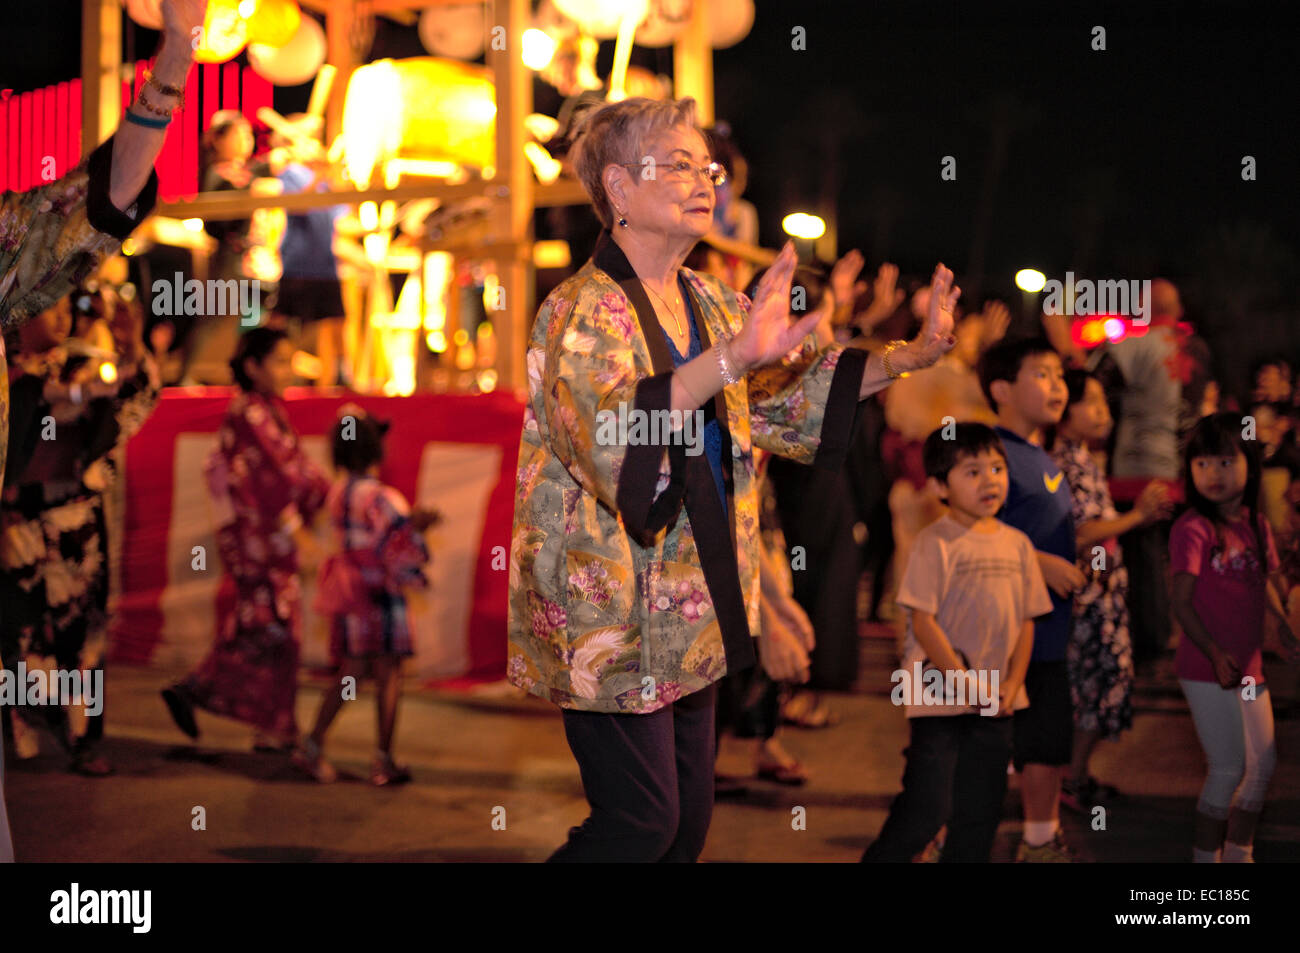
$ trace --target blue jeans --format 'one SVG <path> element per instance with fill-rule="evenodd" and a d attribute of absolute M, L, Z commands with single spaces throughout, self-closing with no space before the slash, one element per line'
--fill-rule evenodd
<path fill-rule="evenodd" d="M 1012 748 L 1013 718 L 967 714 L 910 718 L 911 742 L 907 750 L 902 792 L 893 800 L 884 828 L 862 857 L 863 862 L 910 862 L 932 839 L 945 822 L 949 829 L 940 862 L 988 862 L 1001 815 Z"/>

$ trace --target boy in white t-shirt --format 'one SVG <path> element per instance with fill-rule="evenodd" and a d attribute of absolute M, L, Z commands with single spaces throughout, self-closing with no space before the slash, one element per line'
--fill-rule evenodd
<path fill-rule="evenodd" d="M 895 602 L 910 611 L 902 667 L 894 676 L 893 701 L 905 706 L 911 732 L 901 793 L 895 798 L 882 832 L 861 858 L 867 862 L 910 861 L 946 823 L 949 832 L 940 857 L 943 862 L 988 862 L 1000 817 L 1013 738 L 1011 712 L 1029 705 L 1023 684 L 1032 649 L 1034 617 L 1052 612 L 1052 605 L 1029 537 L 994 518 L 1008 495 L 1006 456 L 997 433 L 984 424 L 958 423 L 931 432 L 922 450 L 929 487 L 948 503 L 948 513 L 918 534 Z"/>

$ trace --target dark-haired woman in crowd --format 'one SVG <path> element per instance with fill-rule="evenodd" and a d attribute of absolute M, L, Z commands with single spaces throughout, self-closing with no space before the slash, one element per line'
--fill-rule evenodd
<path fill-rule="evenodd" d="M 297 629 L 300 594 L 298 544 L 311 545 L 303 528 L 323 505 L 330 486 L 325 474 L 301 451 L 298 436 L 289 422 L 282 395 L 291 377 L 292 347 L 284 331 L 257 327 L 243 336 L 230 367 L 241 391 L 231 401 L 219 432 L 219 444 L 205 466 L 219 516 L 217 541 L 223 564 L 234 581 L 237 605 L 221 622 L 216 644 L 204 662 L 186 679 L 162 692 L 177 726 L 192 738 L 198 735 L 194 706 L 248 723 L 256 729 L 255 749 L 286 749 L 298 740 L 294 711 L 299 645 Z"/>
<path fill-rule="evenodd" d="M 400 491 L 379 480 L 388 423 L 373 419 L 354 403 L 342 406 L 332 440 L 333 461 L 338 475 L 325 505 L 339 536 L 340 550 L 322 563 L 315 609 L 329 618 L 332 656 L 340 685 L 355 685 L 358 679 L 372 673 L 377 689 L 377 748 L 371 767 L 371 783 L 387 785 L 410 780 L 410 772 L 394 763 L 392 749 L 400 687 L 401 660 L 414 652 L 403 589 L 429 585 L 421 569 L 430 556 L 422 534 L 440 520 L 436 510 L 410 507 Z M 338 688 L 325 692 L 313 732 L 293 754 L 294 764 L 321 782 L 333 782 L 337 773 L 321 753 L 325 736 L 345 697 Z"/>

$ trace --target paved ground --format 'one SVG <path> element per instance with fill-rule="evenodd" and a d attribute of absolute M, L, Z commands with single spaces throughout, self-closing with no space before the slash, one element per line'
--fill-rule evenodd
<path fill-rule="evenodd" d="M 20 861 L 433 861 L 541 861 L 586 814 L 580 783 L 554 708 L 511 697 L 411 694 L 404 702 L 399 725 L 399 756 L 414 769 L 415 783 L 395 790 L 374 789 L 364 780 L 373 736 L 373 697 L 367 694 L 343 709 L 330 742 L 330 756 L 350 776 L 329 787 L 298 778 L 284 758 L 249 752 L 249 734 L 240 726 L 200 714 L 203 744 L 195 749 L 173 728 L 157 693 L 175 673 L 117 667 L 109 673 L 109 736 L 104 750 L 119 769 L 114 777 L 87 780 L 68 773 L 49 738 L 40 758 L 9 766 L 8 801 Z M 746 797 L 719 801 L 703 860 L 714 861 L 854 861 L 879 829 L 901 775 L 906 720 L 887 698 L 892 661 L 887 640 L 865 640 L 862 692 L 831 697 L 842 723 L 816 732 L 787 730 L 787 744 L 813 771 L 812 783 L 798 790 L 753 781 Z M 1168 674 L 1141 680 L 1135 728 L 1120 743 L 1103 746 L 1095 760 L 1096 774 L 1127 793 L 1108 813 L 1105 831 L 1095 831 L 1069 814 L 1066 829 L 1083 852 L 1100 861 L 1184 861 L 1189 854 L 1192 813 L 1203 766 L 1189 717 Z M 1259 861 L 1300 860 L 1300 719 L 1287 699 L 1278 721 L 1280 763 L 1257 846 Z M 995 857 L 1006 861 L 1019 828 L 1017 794 L 1011 791 Z M 741 775 L 749 769 L 748 748 L 728 738 L 719 763 L 722 771 Z M 310 725 L 322 689 L 309 679 L 299 696 L 299 722 Z M 1274 678 L 1275 692 L 1295 698 L 1293 670 Z M 793 808 L 806 809 L 807 830 L 792 830 Z M 207 830 L 192 830 L 193 809 L 202 806 Z M 503 810 L 505 830 L 493 829 Z"/>

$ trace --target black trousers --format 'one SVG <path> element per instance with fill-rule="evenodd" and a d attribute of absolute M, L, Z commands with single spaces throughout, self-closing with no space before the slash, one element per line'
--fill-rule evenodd
<path fill-rule="evenodd" d="M 910 862 L 947 822 L 948 832 L 940 862 L 988 862 L 1001 815 L 1012 745 L 1013 719 L 970 714 L 910 718 L 911 741 L 907 750 L 902 792 L 893 800 L 884 828 L 862 857 L 863 862 Z"/>
<path fill-rule="evenodd" d="M 716 683 L 648 715 L 562 711 L 567 741 L 578 763 L 591 814 L 580 826 L 570 829 L 568 841 L 549 858 L 550 862 L 695 862 L 704 846 L 714 802 L 715 720 Z"/>

